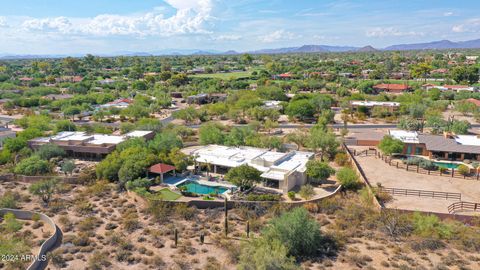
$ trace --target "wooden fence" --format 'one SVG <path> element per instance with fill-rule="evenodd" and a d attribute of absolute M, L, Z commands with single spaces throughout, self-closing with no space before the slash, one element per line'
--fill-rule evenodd
<path fill-rule="evenodd" d="M 448 206 L 448 212 L 451 214 L 453 214 L 457 212 L 480 212 L 480 203 L 479 203 L 461 201 L 459 202 L 455 202 Z"/>
<path fill-rule="evenodd" d="M 386 193 L 390 194 L 394 196 L 405 196 L 426 197 L 438 199 L 453 200 L 457 200 L 461 201 L 461 193 L 443 192 L 436 191 L 420 190 L 413 189 L 391 188 L 386 188 L 381 187 L 379 190 Z"/>
<path fill-rule="evenodd" d="M 470 173 L 465 175 L 460 173 L 454 168 L 450 169 L 440 170 L 431 170 L 425 169 L 419 166 L 414 164 L 410 165 L 403 162 L 399 160 L 396 160 L 389 156 L 384 155 L 378 152 L 374 157 L 379 158 L 389 165 L 398 169 L 402 169 L 411 172 L 415 172 L 421 174 L 439 176 L 469 180 L 480 180 L 480 175 L 478 174 Z"/>

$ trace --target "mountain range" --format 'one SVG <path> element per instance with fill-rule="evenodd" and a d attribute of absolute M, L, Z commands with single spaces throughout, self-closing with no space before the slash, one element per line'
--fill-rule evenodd
<path fill-rule="evenodd" d="M 318 45 L 304 45 L 297 47 L 273 48 L 242 52 L 238 52 L 233 50 L 226 51 L 189 49 L 168 49 L 149 52 L 143 52 L 121 51 L 109 54 L 104 54 L 96 55 L 105 57 L 120 56 L 149 56 L 172 55 L 231 55 L 244 53 L 257 54 L 275 54 L 294 53 L 351 52 L 364 52 L 387 51 L 391 51 L 396 50 L 400 51 L 407 50 L 433 50 L 456 49 L 467 49 L 480 48 L 480 39 L 455 42 L 448 40 L 443 40 L 423 43 L 405 44 L 392 45 L 385 48 L 375 48 L 369 45 L 364 47 L 342 46 Z M 0 59 L 24 59 L 47 58 L 61 58 L 69 56 L 78 57 L 84 56 L 83 54 L 67 55 L 26 55 L 0 54 Z"/>

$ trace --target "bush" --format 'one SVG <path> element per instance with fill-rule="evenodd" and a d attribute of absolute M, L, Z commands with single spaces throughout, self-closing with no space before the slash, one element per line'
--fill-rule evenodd
<path fill-rule="evenodd" d="M 289 198 L 289 199 L 294 200 L 295 200 L 295 192 L 293 191 L 289 191 L 287 194 Z"/>
<path fill-rule="evenodd" d="M 18 174 L 30 176 L 41 175 L 47 174 L 47 173 L 51 172 L 51 167 L 49 162 L 45 160 L 42 160 L 39 156 L 35 155 L 31 156 L 31 157 L 24 159 L 17 164 L 14 170 L 15 173 Z"/>
<path fill-rule="evenodd" d="M 328 240 L 322 236 L 319 224 L 309 216 L 308 212 L 303 208 L 297 208 L 285 213 L 278 217 L 271 220 L 270 225 L 265 228 L 262 232 L 262 236 L 268 243 L 274 243 L 274 240 L 284 244 L 290 256 L 314 256 L 322 254 L 329 249 L 335 249 L 335 246 L 331 246 Z"/>
<path fill-rule="evenodd" d="M 48 160 L 54 157 L 62 157 L 66 155 L 65 151 L 60 147 L 57 145 L 49 143 L 49 144 L 42 145 L 37 152 L 38 155 L 41 159 Z"/>
<path fill-rule="evenodd" d="M 445 223 L 440 220 L 437 216 L 433 215 L 424 215 L 416 212 L 413 216 L 414 233 L 420 236 L 425 237 L 444 239 L 448 239 L 453 236 L 453 232 L 452 227 Z"/>
<path fill-rule="evenodd" d="M 359 179 L 358 175 L 357 174 L 353 169 L 346 167 L 344 167 L 339 170 L 336 175 L 338 180 L 342 186 L 344 190 L 357 190 L 361 185 L 361 184 L 358 179 Z"/>
<path fill-rule="evenodd" d="M 313 186 L 307 184 L 302 186 L 299 192 L 299 195 L 306 200 L 307 200 L 311 198 L 315 195 L 315 192 Z"/>
<path fill-rule="evenodd" d="M 8 191 L 4 193 L 3 196 L 0 196 L 0 208 L 4 208 L 17 209 L 17 202 L 20 198 L 20 194 L 16 194 L 11 191 Z"/>
<path fill-rule="evenodd" d="M 308 176 L 312 178 L 312 182 L 316 183 L 320 183 L 320 181 L 328 179 L 331 175 L 335 173 L 335 170 L 328 165 L 328 163 L 315 160 L 311 160 L 307 162 L 307 170 L 306 172 Z"/>
<path fill-rule="evenodd" d="M 457 167 L 457 172 L 464 176 L 468 175 L 469 173 L 470 175 L 470 168 L 467 166 L 462 164 Z"/>
<path fill-rule="evenodd" d="M 345 153 L 341 153 L 343 152 L 336 154 L 334 159 L 335 163 L 339 166 L 345 166 L 350 163 L 349 162 L 348 155 Z"/>

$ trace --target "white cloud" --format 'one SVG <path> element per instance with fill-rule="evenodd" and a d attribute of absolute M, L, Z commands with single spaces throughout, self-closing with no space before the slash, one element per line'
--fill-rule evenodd
<path fill-rule="evenodd" d="M 68 33 L 71 31 L 72 25 L 70 21 L 65 17 L 58 17 L 54 18 L 36 19 L 31 19 L 27 20 L 22 23 L 22 28 L 28 31 L 36 31 L 55 32 Z"/>
<path fill-rule="evenodd" d="M 92 18 L 71 18 L 61 17 L 37 19 L 37 18 L 25 20 L 22 24 L 23 29 L 29 31 L 34 31 L 57 32 L 64 34 L 83 34 L 99 36 L 121 35 L 148 36 L 167 36 L 192 33 L 209 33 L 207 29 L 207 23 L 214 19 L 211 13 L 213 8 L 213 4 L 212 0 L 166 0 L 166 3 L 176 10 L 175 14 L 169 17 L 164 17 L 165 7 L 160 7 L 154 8 L 151 12 L 127 16 L 112 14 L 102 14 Z"/>
<path fill-rule="evenodd" d="M 219 41 L 236 41 L 241 39 L 242 37 L 240 35 L 230 34 L 226 34 L 224 35 L 212 36 L 212 40 Z"/>
<path fill-rule="evenodd" d="M 445 12 L 444 11 L 443 16 L 447 17 L 452 16 L 455 14 L 452 12 Z"/>
<path fill-rule="evenodd" d="M 480 32 L 480 18 L 475 18 L 473 19 L 467 20 L 466 22 L 461 24 L 455 25 L 452 27 L 452 31 L 456 33 L 463 33 L 468 32 L 473 33 Z"/>
<path fill-rule="evenodd" d="M 369 37 L 389 37 L 394 36 L 398 37 L 403 36 L 422 36 L 425 34 L 422 32 L 409 31 L 405 32 L 401 31 L 393 27 L 376 27 L 370 29 L 366 31 L 366 36 Z"/>
<path fill-rule="evenodd" d="M 5 17 L 1 17 L 0 15 L 0 28 L 4 28 L 9 26 L 8 25 L 7 21 Z"/>
<path fill-rule="evenodd" d="M 280 41 L 291 40 L 302 37 L 298 35 L 284 30 L 278 30 L 266 35 L 259 38 L 260 41 L 266 43 L 270 43 Z"/>

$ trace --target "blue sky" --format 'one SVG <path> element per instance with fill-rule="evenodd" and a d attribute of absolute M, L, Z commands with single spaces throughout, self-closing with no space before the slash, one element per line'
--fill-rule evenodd
<path fill-rule="evenodd" d="M 352 0 L 299 0 L 295 1 L 277 0 L 266 1 L 252 0 L 89 0 L 76 1 L 56 0 L 1 0 L 0 19 L 0 53 L 31 54 L 69 54 L 86 53 L 101 54 L 125 51 L 160 51 L 166 49 L 209 49 L 223 51 L 234 49 L 238 51 L 317 44 L 362 46 L 369 45 L 379 48 L 394 44 L 422 42 L 445 39 L 456 41 L 480 38 L 480 1 L 468 0 L 459 1 L 433 0 L 370 0 L 366 1 Z"/>

